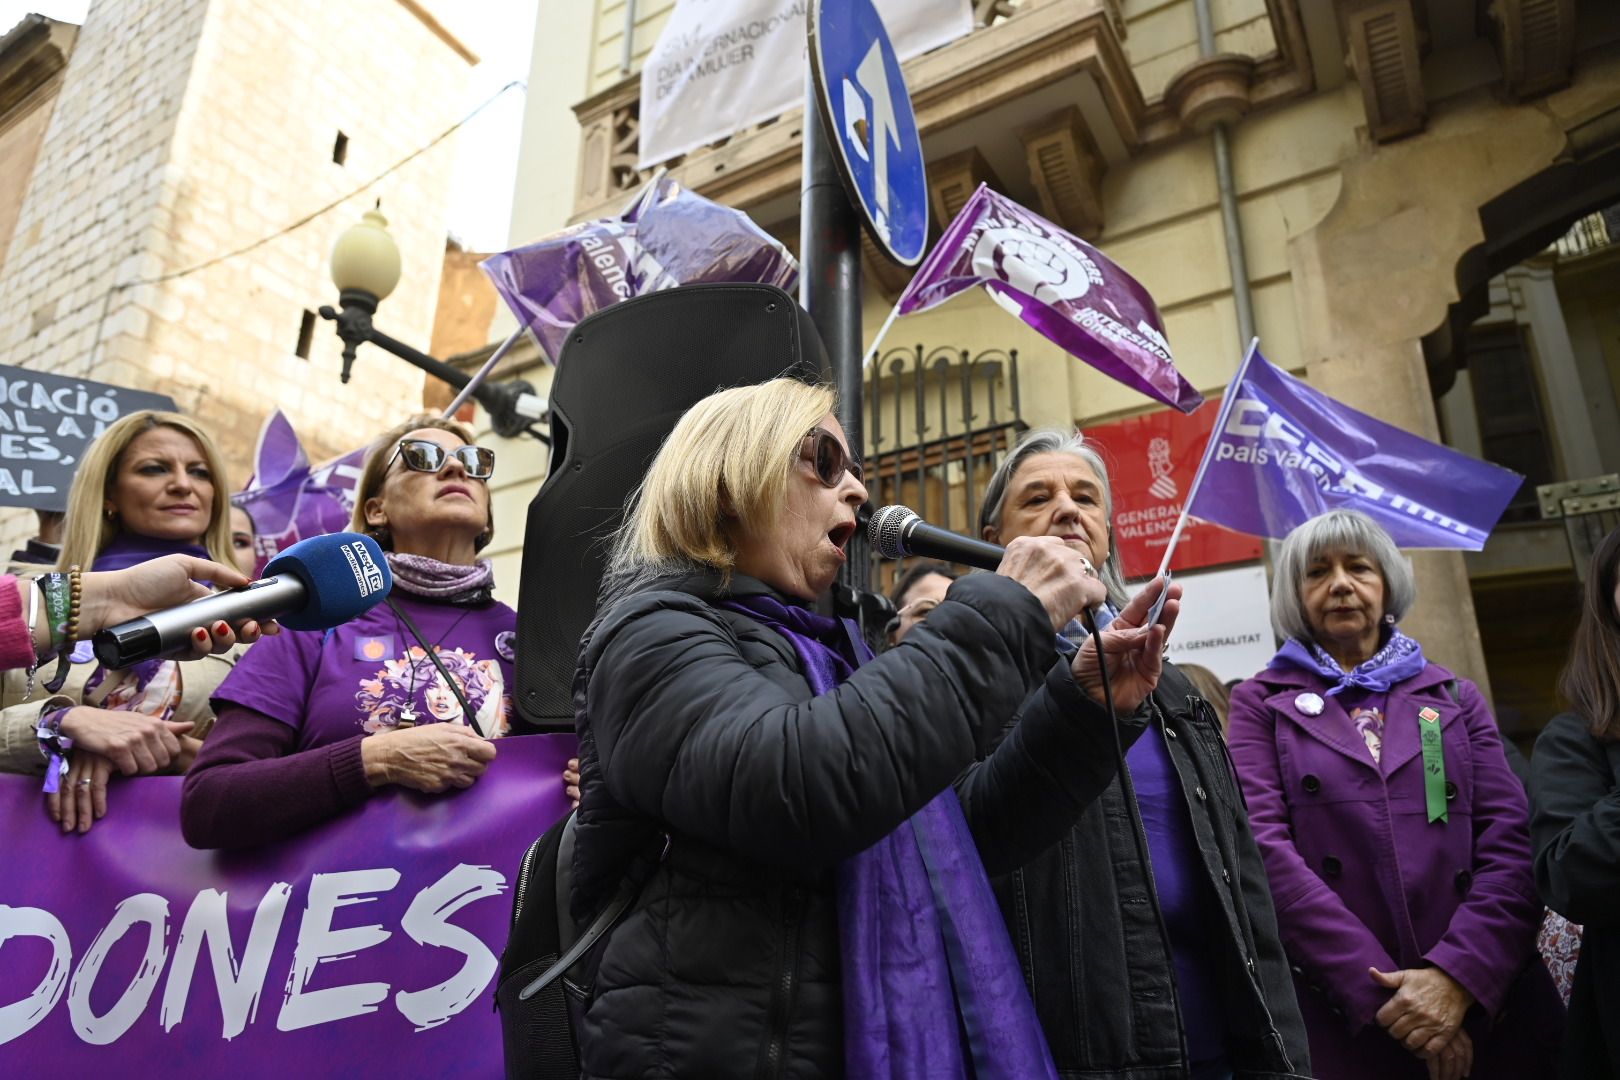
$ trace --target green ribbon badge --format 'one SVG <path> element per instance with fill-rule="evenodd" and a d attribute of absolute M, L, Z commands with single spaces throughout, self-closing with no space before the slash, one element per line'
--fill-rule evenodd
<path fill-rule="evenodd" d="M 1441 730 L 1439 725 L 1440 713 L 1431 707 L 1425 707 L 1418 712 L 1425 786 L 1426 806 L 1429 824 L 1437 821 L 1446 822 L 1448 817 L 1446 791 L 1446 782 Z"/>

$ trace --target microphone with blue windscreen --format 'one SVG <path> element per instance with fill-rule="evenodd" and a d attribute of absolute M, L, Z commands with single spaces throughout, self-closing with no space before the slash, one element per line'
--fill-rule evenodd
<path fill-rule="evenodd" d="M 261 622 L 273 619 L 292 630 L 328 629 L 349 621 L 385 600 L 392 587 L 392 575 L 379 545 L 371 537 L 349 531 L 306 538 L 273 557 L 264 568 L 266 576 L 247 585 L 144 616 L 98 632 L 92 639 L 95 655 L 106 667 L 118 669 L 146 660 L 190 651 L 190 632 L 222 620 L 234 626 L 249 619 Z"/>

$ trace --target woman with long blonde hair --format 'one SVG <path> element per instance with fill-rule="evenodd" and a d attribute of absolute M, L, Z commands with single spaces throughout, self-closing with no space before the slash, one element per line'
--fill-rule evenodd
<path fill-rule="evenodd" d="M 240 654 L 239 648 L 183 667 L 175 661 L 153 660 L 122 671 L 106 670 L 96 663 L 87 641 L 78 643 L 67 678 L 54 695 L 18 672 L 10 672 L 0 684 L 0 770 L 37 774 L 48 765 L 35 736 L 42 723 L 67 753 L 58 755 L 57 791 L 47 795 L 51 814 L 65 830 L 83 832 L 107 811 L 107 783 L 114 774 L 184 772 L 214 721 L 208 699 Z M 178 413 L 142 410 L 115 420 L 94 440 L 78 467 L 70 493 L 59 570 L 116 571 L 173 553 L 230 565 L 228 482 L 222 460 L 206 428 Z"/>

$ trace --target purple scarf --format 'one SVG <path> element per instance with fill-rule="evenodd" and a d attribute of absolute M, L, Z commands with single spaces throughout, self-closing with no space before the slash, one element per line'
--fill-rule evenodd
<path fill-rule="evenodd" d="M 847 1075 L 858 1080 L 932 1080 L 942 1078 L 1026 1080 L 1057 1075 L 1006 929 L 954 790 L 949 787 L 886 837 L 840 864 L 836 879 L 842 965 Z M 833 690 L 873 655 L 852 624 L 758 595 L 721 603 L 772 628 L 792 644 L 812 690 L 818 695 Z"/>
<path fill-rule="evenodd" d="M 470 566 L 442 562 L 425 556 L 389 551 L 384 554 L 393 576 L 395 587 L 408 594 L 433 599 L 442 599 L 457 596 L 476 589 L 493 588 L 492 563 L 488 560 L 479 560 Z"/>
<path fill-rule="evenodd" d="M 205 560 L 212 560 L 206 548 L 194 543 L 153 538 L 120 531 L 98 554 L 90 569 L 98 572 L 124 569 L 171 554 L 185 554 Z M 160 657 L 134 664 L 130 669 L 136 694 L 143 692 L 167 661 Z M 72 659 L 76 663 L 85 663 L 94 659 L 91 642 L 83 639 L 75 648 Z M 84 695 L 98 688 L 107 676 L 107 669 L 98 667 L 85 683 Z M 161 719 L 169 719 L 167 713 Z"/>
<path fill-rule="evenodd" d="M 98 572 L 124 569 L 157 558 L 171 554 L 184 554 L 211 561 L 211 556 L 205 547 L 195 543 L 152 538 L 121 531 L 98 553 L 90 569 Z"/>
<path fill-rule="evenodd" d="M 1271 660 L 1269 667 L 1292 666 L 1320 676 L 1333 685 L 1325 692 L 1329 697 L 1351 688 L 1358 688 L 1377 693 L 1387 693 L 1393 685 L 1420 674 L 1428 666 L 1420 644 L 1396 628 L 1385 645 L 1372 657 L 1347 673 L 1316 642 L 1304 643 L 1295 638 L 1287 641 Z"/>

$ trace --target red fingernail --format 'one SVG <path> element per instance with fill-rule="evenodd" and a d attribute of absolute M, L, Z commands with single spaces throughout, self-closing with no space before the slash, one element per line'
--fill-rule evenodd
<path fill-rule="evenodd" d="M 200 643 L 205 643 L 208 639 L 208 635 L 206 630 L 200 628 L 195 630 L 193 636 Z"/>
<path fill-rule="evenodd" d="M 214 633 L 222 636 L 228 632 L 229 628 L 226 622 L 222 621 L 215 624 Z"/>

